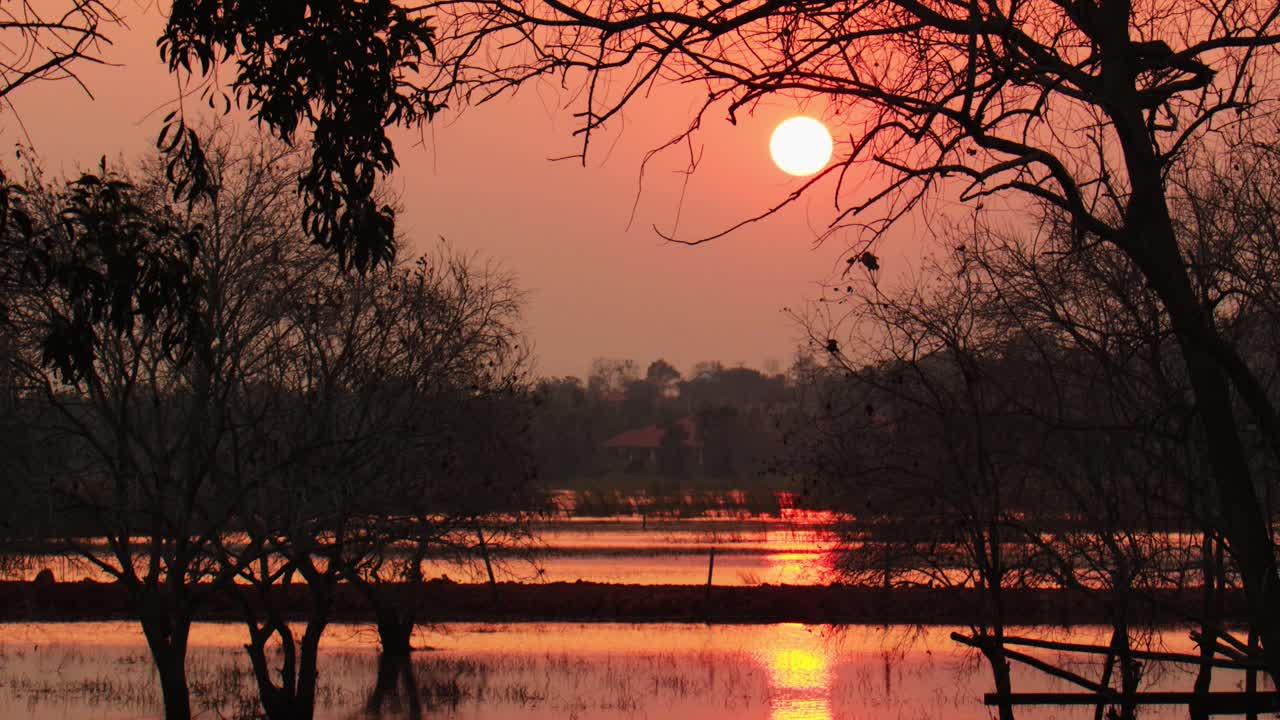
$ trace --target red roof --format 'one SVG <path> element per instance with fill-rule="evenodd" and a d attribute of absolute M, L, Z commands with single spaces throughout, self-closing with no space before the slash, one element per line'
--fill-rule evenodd
<path fill-rule="evenodd" d="M 658 449 L 666 432 L 658 424 L 649 426 L 625 431 L 611 438 L 604 443 L 604 448 Z M 698 436 L 696 424 L 690 416 L 675 421 L 684 431 L 684 437 L 681 443 L 683 447 L 701 447 L 702 443 Z"/>

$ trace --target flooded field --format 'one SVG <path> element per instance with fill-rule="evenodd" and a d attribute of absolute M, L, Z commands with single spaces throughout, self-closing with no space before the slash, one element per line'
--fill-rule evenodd
<path fill-rule="evenodd" d="M 770 584 L 818 585 L 827 582 L 827 551 L 831 544 L 817 522 L 758 519 L 705 518 L 653 521 L 635 518 L 613 519 L 573 519 L 541 524 L 528 561 L 498 552 L 495 557 L 502 578 L 530 582 L 578 581 L 633 584 L 704 584 L 707 580 L 710 550 L 715 547 L 714 583 L 723 586 Z M 47 566 L 61 582 L 87 578 L 104 582 L 111 579 L 96 568 L 77 558 L 47 556 L 37 558 L 22 570 L 26 580 Z M 467 566 L 431 561 L 423 568 L 427 578 L 446 575 L 462 582 L 483 582 L 488 574 L 479 562 Z"/>
<path fill-rule="evenodd" d="M 834 519 L 828 512 L 787 509 L 777 516 L 726 512 L 696 517 L 644 517 L 637 514 L 608 517 L 561 516 L 533 524 L 533 539 L 518 548 L 492 547 L 491 556 L 498 579 L 522 582 L 586 582 L 643 585 L 704 585 L 710 570 L 716 586 L 793 585 L 820 585 L 841 580 L 832 570 L 834 552 L 840 545 L 833 533 Z M 1162 561 L 1167 565 L 1161 577 L 1149 581 L 1174 586 L 1199 584 L 1199 535 L 1176 532 L 1159 532 L 1160 542 L 1169 548 Z M 93 580 L 106 583 L 113 579 L 96 566 L 76 557 L 38 554 L 15 570 L 13 578 L 29 580 L 47 567 L 59 581 Z M 447 577 L 460 582 L 484 583 L 489 575 L 478 553 L 471 553 L 469 564 L 428 560 L 422 565 L 425 578 Z M 947 586 L 972 585 L 973 579 L 960 558 L 955 566 L 901 574 L 899 578 L 927 586 L 944 575 Z M 1105 586 L 1105 578 L 1082 572 L 1079 579 L 1087 586 Z M 1029 547 L 1013 543 L 1005 545 L 1010 556 Z M 714 549 L 714 567 L 709 559 Z"/>
<path fill-rule="evenodd" d="M 702 518 L 653 522 L 631 518 L 610 520 L 578 520 L 549 524 L 541 536 L 541 557 L 538 563 L 539 579 L 550 581 L 583 581 L 637 584 L 701 584 L 706 582 L 711 548 L 715 548 L 714 582 L 719 585 L 792 584 L 798 585 L 821 584 L 827 580 L 826 555 L 831 543 L 820 525 L 804 522 Z M 520 575 L 520 565 L 509 564 L 510 573 Z"/>
<path fill-rule="evenodd" d="M 981 718 L 993 716 L 980 699 L 991 687 L 989 672 L 976 656 L 947 639 L 952 628 L 856 627 L 842 629 L 791 624 L 746 626 L 575 624 L 451 624 L 418 631 L 415 676 L 430 717 L 476 720 L 628 719 L 785 720 Z M 0 625 L 0 717 L 18 720 L 127 720 L 159 717 L 159 692 L 142 637 L 134 625 L 123 622 Z M 253 718 L 256 696 L 242 650 L 242 626 L 204 623 L 193 628 L 190 667 L 193 710 L 199 718 Z M 366 627 L 336 624 L 326 633 L 321 662 L 318 719 L 364 718 L 362 707 L 375 679 L 376 636 Z M 1016 666 L 1014 688 L 1021 691 L 1066 691 L 1070 687 Z M 1093 707 L 1021 709 L 1019 718 L 1092 718 Z M 1165 671 L 1153 676 L 1144 689 L 1189 689 L 1192 677 L 1185 671 Z M 1159 646 L 1184 650 L 1191 646 L 1184 632 L 1170 630 L 1156 642 Z M 1142 717 L 1185 718 L 1186 708 L 1169 707 L 1144 712 Z M 1214 689 L 1239 689 L 1239 674 L 1218 672 Z M 1102 630 L 1078 627 L 1070 637 L 1087 641 L 1101 640 Z M 1075 671 L 1095 677 L 1101 669 L 1095 664 L 1074 664 Z"/>

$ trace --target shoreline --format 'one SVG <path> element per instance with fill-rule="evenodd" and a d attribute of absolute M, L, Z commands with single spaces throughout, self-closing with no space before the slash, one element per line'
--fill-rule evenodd
<path fill-rule="evenodd" d="M 809 586 L 774 585 L 710 587 L 690 585 L 629 585 L 583 582 L 470 584 L 435 579 L 422 584 L 385 586 L 397 602 L 419 606 L 417 622 L 577 622 L 750 624 L 754 623 L 964 625 L 974 621 L 985 601 L 984 593 L 975 589 L 907 587 L 890 590 L 846 585 Z M 85 621 L 130 619 L 134 616 L 125 588 L 117 583 L 0 581 L 0 622 Z M 1107 623 L 1106 591 L 1004 589 L 1005 624 L 1065 626 Z M 1134 595 L 1141 613 L 1130 620 L 1162 624 L 1185 624 L 1201 603 L 1201 589 L 1192 588 Z M 335 622 L 373 622 L 373 612 L 357 588 L 344 583 L 336 586 L 331 620 Z M 218 593 L 195 611 L 194 621 L 242 621 L 241 604 L 228 593 Z M 277 592 L 288 617 L 301 619 L 308 606 L 304 585 Z M 1224 621 L 1244 620 L 1247 609 L 1243 595 L 1236 591 L 1226 596 Z"/>

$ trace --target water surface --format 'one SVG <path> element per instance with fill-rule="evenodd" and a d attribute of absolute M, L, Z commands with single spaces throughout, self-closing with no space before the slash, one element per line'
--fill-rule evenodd
<path fill-rule="evenodd" d="M 727 626 L 591 624 L 467 624 L 447 624 L 418 632 L 414 674 L 430 709 L 426 716 L 473 720 L 629 719 L 784 720 L 982 718 L 993 716 L 980 699 L 990 688 L 990 673 L 975 655 L 948 640 L 952 628 L 856 627 L 841 629 L 793 624 Z M 22 720 L 136 720 L 160 716 L 159 691 L 141 635 L 132 623 L 48 623 L 0 625 L 0 717 Z M 248 718 L 255 708 L 255 693 L 241 646 L 245 631 L 237 624 L 200 623 L 193 630 L 190 662 L 193 708 L 201 718 Z M 365 626 L 335 625 L 327 632 L 323 647 L 318 719 L 358 718 L 374 679 L 377 637 Z M 1032 670 L 1015 667 L 1015 691 L 1066 691 L 1072 688 Z M 1189 690 L 1191 673 L 1171 670 L 1154 674 L 1146 689 Z M 1019 718 L 1091 718 L 1093 708 L 1039 708 L 1020 710 Z M 1185 632 L 1169 630 L 1157 640 L 1162 647 L 1189 650 Z M 1219 672 L 1214 689 L 1239 689 L 1241 675 Z M 1146 711 L 1142 717 L 1185 718 L 1186 709 L 1169 707 Z M 1104 638 L 1100 628 L 1074 630 L 1070 639 L 1094 641 Z M 1076 672 L 1097 678 L 1099 662 L 1071 664 Z M 1047 659 L 1063 660 L 1055 653 L 1036 652 Z"/>

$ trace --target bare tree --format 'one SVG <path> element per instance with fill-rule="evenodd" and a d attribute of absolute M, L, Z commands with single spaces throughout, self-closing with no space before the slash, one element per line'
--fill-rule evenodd
<path fill-rule="evenodd" d="M 1022 409 L 1029 432 L 1011 470 L 1031 476 L 1053 501 L 1027 507 L 1029 516 L 1016 538 L 1032 550 L 1037 581 L 1070 591 L 1086 590 L 1082 597 L 1101 606 L 1113 629 L 1101 685 L 1116 682 L 1122 695 L 1136 691 L 1143 672 L 1133 648 L 1152 636 L 1149 617 L 1160 593 L 1204 578 L 1199 571 L 1197 533 L 1214 538 L 1210 485 L 1205 482 L 1204 442 L 1193 419 L 1185 373 L 1175 359 L 1171 329 L 1152 293 L 1134 289 L 1136 268 L 1111 247 L 1068 253 L 1046 251 L 1057 244 L 1071 244 L 1053 224 L 1029 239 L 982 230 L 966 237 L 947 269 L 978 278 L 986 289 L 985 311 L 1008 318 L 1010 349 L 1000 366 L 1001 383 Z M 1125 704 L 1120 715 L 1132 718 L 1136 708 Z"/>
<path fill-rule="evenodd" d="M 987 439 L 988 458 L 967 463 L 1031 483 L 1034 501 L 1006 496 L 1011 512 L 995 516 L 1013 556 L 1023 555 L 1017 576 L 1038 586 L 1090 591 L 1081 596 L 1102 605 L 1114 626 L 1103 686 L 1117 674 L 1120 692 L 1133 693 L 1142 675 L 1133 645 L 1149 635 L 1142 606 L 1159 601 L 1160 591 L 1201 583 L 1205 596 L 1200 613 L 1186 618 L 1201 623 L 1202 663 L 1195 687 L 1208 689 L 1214 644 L 1221 631 L 1223 592 L 1237 581 L 1237 569 L 1223 558 L 1222 520 L 1184 365 L 1178 362 L 1175 331 L 1156 294 L 1143 286 L 1134 263 L 1113 246 L 1076 247 L 1060 215 L 1051 212 L 1038 234 L 997 232 L 982 226 L 949 237 L 954 248 L 919 287 L 887 292 L 874 282 L 842 289 L 814 336 L 844 371 L 825 380 L 817 436 L 809 441 L 809 476 L 837 480 L 859 514 L 927 513 L 940 501 L 952 522 L 966 523 L 965 503 L 979 482 L 949 480 L 950 466 L 929 461 L 937 451 L 987 427 L 1000 428 Z M 1179 241 L 1198 262 L 1192 267 L 1195 285 L 1237 347 L 1250 354 L 1270 384 L 1274 375 L 1269 352 L 1274 327 L 1266 299 L 1274 293 L 1274 276 L 1264 271 L 1274 254 L 1274 208 L 1266 202 L 1275 180 L 1256 169 L 1266 166 L 1269 148 L 1243 146 L 1215 165 L 1251 169 L 1250 180 L 1183 166 L 1177 184 Z M 895 546 L 855 543 L 839 568 L 856 576 L 880 573 L 907 581 L 924 568 L 946 583 L 937 569 L 982 571 L 982 557 L 972 556 L 957 569 L 953 545 L 930 543 L 917 532 Z M 989 402 L 970 404 L 953 428 L 934 420 L 966 406 L 948 399 L 970 384 Z M 852 330 L 849 344 L 823 340 Z M 1269 499 L 1270 477 L 1256 491 Z M 1266 455 L 1265 443 L 1250 452 Z"/>
<path fill-rule="evenodd" d="M 441 0 L 421 8 L 438 22 L 438 86 L 477 101 L 551 74 L 582 78 L 584 155 L 592 133 L 658 81 L 699 82 L 707 91 L 706 103 L 689 124 L 693 132 L 712 107 L 733 115 L 774 94 L 825 97 L 853 134 L 840 161 L 781 201 L 786 206 L 829 174 L 839 176 L 838 204 L 829 232 L 857 230 L 848 261 L 878 267 L 870 243 L 936 192 L 953 192 L 978 207 L 991 195 L 1047 203 L 1063 212 L 1077 244 L 1107 243 L 1132 260 L 1168 314 L 1193 392 L 1223 517 L 1222 529 L 1240 570 L 1271 673 L 1280 680 L 1280 576 L 1232 399 L 1238 396 L 1273 448 L 1280 448 L 1280 420 L 1251 363 L 1227 338 L 1196 290 L 1171 217 L 1166 172 L 1189 148 L 1222 146 L 1232 132 L 1268 112 L 1274 99 L 1265 74 L 1273 66 L 1280 9 L 1270 3 L 1240 0 L 1217 4 L 1107 0 L 1072 3 L 1044 0 L 1010 3 L 899 0 L 871 3 L 798 3 L 775 0 L 713 4 L 689 0 L 659 7 L 643 0 L 524 4 L 479 0 Z"/>
<path fill-rule="evenodd" d="M 255 592 L 241 597 L 250 632 L 247 649 L 268 718 L 310 718 L 314 713 L 319 647 L 341 581 L 353 584 L 371 603 L 382 645 L 377 684 L 369 704 L 372 712 L 404 681 L 412 712 L 421 712 L 408 667 L 424 560 L 442 557 L 464 563 L 505 536 L 527 536 L 526 503 L 531 491 L 525 454 L 520 445 L 528 357 L 518 327 L 520 294 L 507 274 L 472 257 L 444 248 L 410 264 L 361 276 L 333 272 L 313 273 L 287 305 L 288 324 L 255 393 L 265 399 L 261 422 L 238 449 L 262 474 L 241 517 L 248 542 L 233 537 L 221 549 L 225 560 Z M 291 608 L 305 597 L 305 625 L 300 634 L 286 622 Z M 271 667 L 271 646 L 279 648 L 280 666 Z"/>
<path fill-rule="evenodd" d="M 407 354 L 417 360 L 406 367 L 387 366 L 385 374 L 414 380 L 406 389 L 418 399 L 405 429 L 388 437 L 402 462 L 383 472 L 377 485 L 394 508 L 375 523 L 376 551 L 352 567 L 348 577 L 373 606 L 381 646 L 377 679 L 365 710 L 375 715 L 403 689 L 411 717 L 422 712 L 411 664 L 411 635 L 422 608 L 413 596 L 420 586 L 425 561 L 483 568 L 492 586 L 507 557 L 528 559 L 534 534 L 532 522 L 546 504 L 534 485 L 529 444 L 532 402 L 528 363 L 529 355 L 519 326 L 521 296 L 511 276 L 494 264 L 443 247 L 421 258 L 400 286 L 408 307 L 393 327 Z M 432 418 L 424 427 L 423 415 Z"/>
<path fill-rule="evenodd" d="M 212 136 L 212 166 L 224 191 L 216 201 L 192 211 L 170 205 L 162 168 L 148 164 L 131 176 L 106 172 L 71 183 L 65 193 L 43 192 L 49 254 L 85 254 L 83 279 L 114 257 L 107 248 L 172 236 L 174 243 L 153 243 L 150 253 L 173 252 L 170 268 L 189 267 L 203 302 L 178 319 L 173 308 L 130 323 L 113 319 L 136 317 L 138 296 L 124 295 L 110 311 L 82 315 L 102 335 L 101 349 L 71 385 L 42 356 L 49 326 L 61 323 L 76 310 L 66 294 L 66 276 L 40 283 L 19 300 L 15 313 L 20 338 L 19 367 L 28 398 L 47 407 L 39 428 L 60 450 L 47 469 L 58 506 L 81 520 L 79 528 L 64 528 L 60 546 L 118 582 L 129 595 L 159 673 L 167 719 L 185 720 L 191 716 L 185 665 L 188 633 L 194 612 L 205 599 L 231 581 L 236 569 L 217 565 L 214 553 L 237 513 L 248 479 L 227 458 L 246 422 L 246 389 L 262 371 L 278 326 L 280 302 L 294 293 L 300 276 L 277 269 L 296 249 L 291 185 L 296 167 L 293 152 L 275 145 L 236 145 L 227 135 Z M 181 357 L 165 337 L 172 326 L 199 329 Z"/>
<path fill-rule="evenodd" d="M 65 0 L 55 3 L 36 3 L 29 0 L 19 0 L 0 5 L 0 35 L 4 40 L 0 54 L 0 99 L 13 107 L 10 93 L 35 80 L 67 80 L 78 83 L 87 93 L 91 93 L 75 74 L 74 65 L 80 62 L 103 62 L 98 54 L 102 46 L 109 42 L 103 27 L 121 23 L 121 19 L 107 3 L 100 0 Z"/>
<path fill-rule="evenodd" d="M 982 293 L 968 277 L 951 275 L 928 289 L 910 289 L 897 296 L 879 294 L 865 301 L 852 294 L 843 319 L 866 341 L 843 350 L 829 338 L 833 329 L 810 325 L 826 348 L 830 364 L 822 374 L 816 413 L 800 423 L 791 446 L 800 476 L 817 494 L 843 512 L 838 526 L 844 547 L 837 553 L 834 569 L 846 581 L 883 587 L 886 607 L 894 588 L 910 585 L 978 589 L 983 600 L 970 623 L 972 634 L 990 665 L 998 694 L 1011 692 L 1009 666 L 1003 645 L 1007 618 L 1004 590 L 1027 583 L 1026 553 L 1019 552 L 1020 517 L 1035 476 L 1014 470 L 1014 450 L 1027 440 L 1023 408 L 1006 393 L 996 362 L 1006 351 L 1008 324 L 980 309 Z M 1000 717 L 1013 718 L 1011 705 L 1000 706 Z"/>

